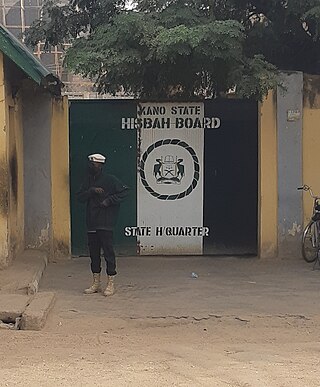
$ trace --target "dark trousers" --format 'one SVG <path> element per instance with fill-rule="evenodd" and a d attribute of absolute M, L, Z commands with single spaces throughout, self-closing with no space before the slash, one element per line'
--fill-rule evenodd
<path fill-rule="evenodd" d="M 116 275 L 116 262 L 115 255 L 113 247 L 113 232 L 105 230 L 97 230 L 96 232 L 88 233 L 88 240 L 89 250 L 91 261 L 91 269 L 92 273 L 101 273 L 101 248 L 103 251 L 106 263 L 106 270 L 107 274 L 111 276 Z"/>

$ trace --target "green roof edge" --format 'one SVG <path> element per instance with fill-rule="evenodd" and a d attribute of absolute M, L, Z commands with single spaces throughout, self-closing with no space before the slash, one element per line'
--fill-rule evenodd
<path fill-rule="evenodd" d="M 60 91 L 61 81 L 53 74 L 30 52 L 26 46 L 22 43 L 9 31 L 2 25 L 0 23 L 0 51 L 9 58 L 26 74 L 39 85 L 40 85 L 48 89 L 51 93 L 60 95 Z"/>

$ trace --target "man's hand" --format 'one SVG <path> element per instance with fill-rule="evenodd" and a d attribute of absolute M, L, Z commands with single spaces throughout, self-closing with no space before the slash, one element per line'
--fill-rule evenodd
<path fill-rule="evenodd" d="M 90 191 L 93 193 L 100 194 L 104 194 L 104 192 L 103 188 L 97 187 L 91 187 Z"/>
<path fill-rule="evenodd" d="M 104 200 L 100 203 L 100 207 L 105 208 L 109 207 L 110 203 L 108 199 L 108 198 Z"/>

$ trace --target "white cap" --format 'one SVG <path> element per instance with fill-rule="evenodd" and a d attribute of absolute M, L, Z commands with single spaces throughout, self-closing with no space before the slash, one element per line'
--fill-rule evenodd
<path fill-rule="evenodd" d="M 105 163 L 106 159 L 106 157 L 100 154 L 93 154 L 88 156 L 89 161 L 100 163 Z"/>

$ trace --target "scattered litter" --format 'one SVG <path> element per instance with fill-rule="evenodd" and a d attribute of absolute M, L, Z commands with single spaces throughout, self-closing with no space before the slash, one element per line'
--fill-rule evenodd
<path fill-rule="evenodd" d="M 247 281 L 247 283 L 252 284 L 256 284 L 256 282 L 254 281 Z"/>
<path fill-rule="evenodd" d="M 235 321 L 236 320 L 243 322 L 248 323 L 251 321 L 249 320 L 243 319 L 239 317 L 235 317 Z"/>
<path fill-rule="evenodd" d="M 198 274 L 194 272 L 191 273 L 191 278 L 197 279 L 198 278 Z"/>
<path fill-rule="evenodd" d="M 4 323 L 4 322 L 0 320 L 0 329 L 13 329 L 14 325 L 13 323 Z"/>
<path fill-rule="evenodd" d="M 59 325 L 60 326 L 62 326 L 62 322 L 60 320 Z"/>
<path fill-rule="evenodd" d="M 19 330 L 20 329 L 21 317 L 17 317 L 14 323 L 12 322 L 7 322 L 0 320 L 0 329 L 17 330 Z"/>

